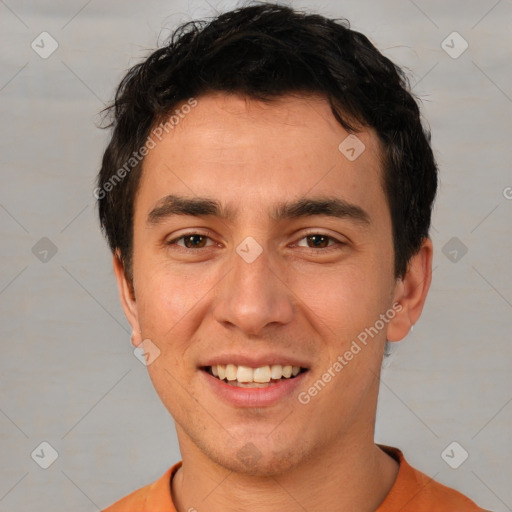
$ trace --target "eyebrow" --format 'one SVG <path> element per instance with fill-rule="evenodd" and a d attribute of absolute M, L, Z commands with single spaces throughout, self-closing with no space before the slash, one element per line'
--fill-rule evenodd
<path fill-rule="evenodd" d="M 270 215 L 270 219 L 277 222 L 288 219 L 294 219 L 315 216 L 324 216 L 347 219 L 362 225 L 371 225 L 369 214 L 359 206 L 350 203 L 340 198 L 324 197 L 315 197 L 313 198 L 303 198 L 290 202 L 281 202 L 274 206 Z M 170 217 L 178 215 L 195 216 L 214 216 L 227 221 L 232 221 L 236 216 L 236 211 L 211 198 L 199 197 L 188 197 L 173 195 L 168 195 L 158 201 L 147 217 L 147 224 L 155 225 Z"/>

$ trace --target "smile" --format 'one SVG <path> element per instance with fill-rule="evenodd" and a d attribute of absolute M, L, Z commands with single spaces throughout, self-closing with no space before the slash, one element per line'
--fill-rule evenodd
<path fill-rule="evenodd" d="M 271 386 L 286 379 L 291 379 L 308 370 L 299 366 L 272 364 L 274 365 L 266 365 L 255 368 L 247 366 L 231 364 L 220 364 L 216 365 L 203 367 L 203 370 L 220 380 L 232 386 L 239 387 L 266 387 Z"/>

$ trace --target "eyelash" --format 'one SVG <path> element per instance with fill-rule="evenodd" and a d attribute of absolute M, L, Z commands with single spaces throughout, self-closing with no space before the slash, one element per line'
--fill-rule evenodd
<path fill-rule="evenodd" d="M 299 246 L 305 249 L 317 252 L 321 251 L 326 252 L 333 249 L 338 249 L 342 246 L 346 246 L 346 243 L 339 240 L 326 233 L 316 231 L 312 231 L 303 235 L 298 241 L 302 241 L 302 240 L 314 235 L 318 235 L 326 238 L 334 243 L 324 248 L 319 248 Z M 201 249 L 206 249 L 207 247 L 203 247 L 198 249 L 184 247 L 176 244 L 179 241 L 191 236 L 195 235 L 211 239 L 211 233 L 204 233 L 193 231 L 191 231 L 171 240 L 165 243 L 169 246 L 177 246 L 180 250 L 189 251 L 194 251 L 196 252 Z M 296 242 L 293 246 L 297 246 Z M 213 247 L 210 244 L 208 247 Z"/>

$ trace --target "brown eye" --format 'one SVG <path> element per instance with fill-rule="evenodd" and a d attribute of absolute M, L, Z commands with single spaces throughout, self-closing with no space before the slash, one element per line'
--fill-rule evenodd
<path fill-rule="evenodd" d="M 316 235 L 310 235 L 306 237 L 306 238 L 308 242 L 308 246 L 314 248 L 322 248 L 327 247 L 329 243 L 330 237 L 324 235 L 318 234 L 314 234 Z"/>
<path fill-rule="evenodd" d="M 190 233 L 181 236 L 172 240 L 167 243 L 167 245 L 175 245 L 182 248 L 191 250 L 204 248 L 212 244 L 207 243 L 211 238 L 203 234 L 195 233 Z"/>
<path fill-rule="evenodd" d="M 183 238 L 185 247 L 190 248 L 201 248 L 205 246 L 206 239 L 207 238 L 201 235 L 189 235 L 184 237 Z"/>
<path fill-rule="evenodd" d="M 317 233 L 313 232 L 306 235 L 301 239 L 297 245 L 301 247 L 309 248 L 314 249 L 330 249 L 335 247 L 333 246 L 343 246 L 344 244 L 331 236 L 323 233 Z"/>

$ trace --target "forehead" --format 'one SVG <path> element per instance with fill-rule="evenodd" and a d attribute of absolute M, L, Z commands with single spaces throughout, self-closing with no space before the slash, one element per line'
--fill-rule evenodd
<path fill-rule="evenodd" d="M 373 130 L 367 129 L 357 132 L 357 139 L 351 138 L 335 118 L 326 99 L 316 95 L 288 96 L 267 103 L 235 95 L 216 93 L 197 98 L 197 105 L 175 120 L 171 128 L 145 157 L 138 198 L 141 208 L 147 213 L 159 200 L 170 194 L 214 197 L 236 212 L 250 209 L 259 212 L 285 200 L 312 195 L 331 196 L 336 195 L 376 214 L 383 214 L 386 202 L 382 186 L 381 151 L 378 138 Z"/>

